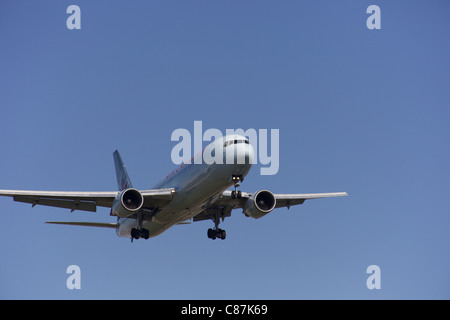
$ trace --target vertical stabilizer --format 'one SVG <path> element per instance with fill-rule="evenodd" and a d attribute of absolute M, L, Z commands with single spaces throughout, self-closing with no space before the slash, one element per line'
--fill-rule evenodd
<path fill-rule="evenodd" d="M 132 188 L 132 185 L 130 180 L 126 169 L 122 159 L 118 150 L 115 150 L 113 154 L 116 174 L 119 191 L 121 191 L 125 189 Z"/>

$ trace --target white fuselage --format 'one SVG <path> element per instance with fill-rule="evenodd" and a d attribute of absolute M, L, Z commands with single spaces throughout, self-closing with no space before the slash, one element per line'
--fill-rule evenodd
<path fill-rule="evenodd" d="M 238 135 L 229 135 L 216 140 L 206 147 L 202 152 L 191 159 L 190 164 L 183 164 L 164 178 L 161 182 L 154 186 L 154 189 L 165 188 L 174 188 L 176 192 L 173 198 L 166 206 L 159 208 L 157 212 L 150 221 L 144 220 L 142 227 L 149 230 L 150 237 L 157 236 L 171 227 L 176 224 L 190 219 L 204 210 L 212 199 L 233 185 L 232 176 L 240 176 L 244 177 L 250 170 L 253 162 L 254 152 L 253 148 L 245 137 Z M 138 220 L 131 218 L 123 218 L 119 220 L 120 225 L 117 229 L 117 235 L 123 237 L 130 237 L 131 229 L 138 227 Z M 203 157 L 206 149 L 211 150 L 214 148 L 215 152 L 222 152 L 222 163 L 215 163 L 208 164 Z M 202 161 L 194 161 L 195 157 L 202 157 Z"/>

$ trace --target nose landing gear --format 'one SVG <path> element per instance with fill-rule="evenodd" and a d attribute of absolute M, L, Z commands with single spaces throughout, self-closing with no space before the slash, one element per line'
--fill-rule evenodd
<path fill-rule="evenodd" d="M 242 196 L 242 192 L 239 190 L 238 192 L 237 187 L 241 186 L 240 185 L 240 183 L 244 181 L 244 179 L 242 175 L 241 176 L 233 175 L 232 177 L 232 181 L 234 182 L 235 191 L 234 189 L 231 193 L 231 198 L 234 199 L 240 199 Z"/>

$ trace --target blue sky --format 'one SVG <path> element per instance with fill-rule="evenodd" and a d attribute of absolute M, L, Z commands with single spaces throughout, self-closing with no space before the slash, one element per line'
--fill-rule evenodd
<path fill-rule="evenodd" d="M 156 238 L 133 242 L 116 236 L 113 230 L 46 225 L 45 221 L 93 221 L 114 222 L 105 208 L 94 214 L 21 204 L 1 197 L 0 250 L 0 298 L 114 299 L 118 298 L 177 299 L 450 299 L 449 143 L 450 3 L 446 1 L 143 1 L 3 1 L 0 5 L 0 136 L 0 189 L 107 191 L 117 189 L 111 152 L 119 148 L 135 187 L 147 189 L 175 168 L 169 156 L 174 144 L 169 137 L 177 127 L 193 131 L 194 120 L 201 120 L 204 128 L 280 129 L 280 169 L 275 176 L 261 176 L 256 164 L 240 189 L 250 192 L 265 188 L 277 193 L 329 192 L 348 191 L 349 198 L 313 200 L 287 210 L 279 209 L 259 220 L 247 218 L 237 211 L 220 226 L 228 231 L 226 241 L 209 241 L 205 233 L 213 224 L 207 221 L 174 227 Z M 66 29 L 66 8 L 73 3 L 81 7 L 81 30 Z M 366 29 L 366 8 L 373 3 L 381 7 L 381 30 Z M 73 264 L 81 266 L 81 290 L 66 289 L 66 268 Z M 366 268 L 374 264 L 381 268 L 381 290 L 368 290 Z"/>

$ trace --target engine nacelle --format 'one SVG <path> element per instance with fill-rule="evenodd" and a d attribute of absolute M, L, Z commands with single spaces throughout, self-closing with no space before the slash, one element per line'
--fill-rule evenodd
<path fill-rule="evenodd" d="M 124 218 L 138 212 L 142 208 L 144 201 L 142 194 L 138 190 L 131 188 L 124 190 L 120 192 L 114 200 L 112 205 L 111 214 L 112 215 Z"/>
<path fill-rule="evenodd" d="M 248 199 L 244 208 L 245 215 L 256 219 L 260 218 L 271 212 L 276 206 L 276 201 L 275 197 L 272 192 L 265 190 L 260 190 L 255 193 Z"/>

